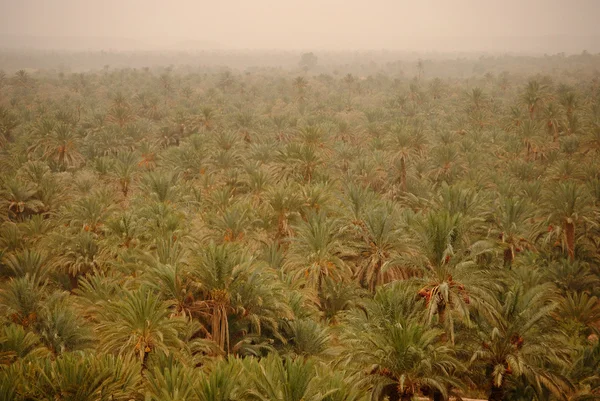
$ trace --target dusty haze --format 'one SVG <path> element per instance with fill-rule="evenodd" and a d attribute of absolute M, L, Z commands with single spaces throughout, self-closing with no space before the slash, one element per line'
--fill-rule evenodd
<path fill-rule="evenodd" d="M 146 0 L 0 0 L 0 47 L 13 48 L 147 50 L 242 49 L 309 49 L 350 50 L 379 49 L 437 51 L 563 52 L 600 51 L 600 25 L 596 22 L 600 14 L 600 0 L 510 0 L 496 1 L 474 0 L 427 0 L 419 1 L 389 0 L 245 0 L 196 1 L 182 0 L 164 1 Z"/>

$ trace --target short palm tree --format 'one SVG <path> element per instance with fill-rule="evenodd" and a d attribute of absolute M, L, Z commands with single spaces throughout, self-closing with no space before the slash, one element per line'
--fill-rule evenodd
<path fill-rule="evenodd" d="M 405 277 L 404 271 L 399 262 L 399 257 L 403 247 L 403 235 L 396 223 L 397 219 L 394 213 L 384 206 L 367 212 L 357 231 L 358 240 L 357 249 L 357 269 L 355 274 L 358 281 L 372 292 L 380 285 Z"/>
<path fill-rule="evenodd" d="M 480 321 L 479 335 L 481 339 L 481 346 L 472 356 L 471 362 L 483 364 L 489 385 L 489 400 L 502 400 L 507 390 L 507 378 L 511 377 L 518 378 L 522 377 L 538 389 L 545 388 L 560 396 L 571 387 L 569 382 L 557 372 L 561 370 L 549 368 L 553 366 L 563 366 L 568 360 L 568 351 L 555 326 L 551 320 L 551 314 L 558 306 L 552 299 L 554 292 L 551 284 L 542 284 L 527 286 L 519 276 L 513 278 L 508 290 L 500 296 L 499 301 L 493 305 L 492 313 L 488 314 L 488 319 Z"/>
<path fill-rule="evenodd" d="M 462 386 L 456 375 L 464 368 L 457 358 L 454 350 L 443 341 L 443 330 L 429 327 L 424 323 L 424 306 L 421 300 L 417 303 L 408 290 L 396 284 L 378 290 L 373 300 L 367 303 L 364 310 L 355 309 L 349 313 L 344 320 L 348 327 L 343 335 L 345 343 L 341 361 L 357 369 L 357 380 L 370 391 L 372 400 L 411 400 L 419 393 L 433 394 L 440 399 L 447 399 L 451 388 L 458 388 Z"/>
<path fill-rule="evenodd" d="M 171 363 L 166 366 L 156 366 L 146 374 L 147 385 L 146 400 L 151 401 L 176 401 L 197 400 L 194 396 L 194 381 L 192 369 L 182 365 Z"/>
<path fill-rule="evenodd" d="M 35 185 L 18 179 L 6 180 L 0 193 L 0 206 L 10 219 L 20 221 L 33 214 L 41 212 L 44 208 L 43 202 L 37 198 L 38 189 Z"/>
<path fill-rule="evenodd" d="M 503 261 L 505 266 L 511 267 L 516 254 L 529 246 L 530 225 L 528 223 L 533 214 L 529 204 L 526 199 L 518 199 L 514 197 L 506 197 L 500 200 L 498 209 L 499 213 L 494 213 L 494 229 L 493 234 L 497 236 L 498 241 L 503 250 Z"/>
<path fill-rule="evenodd" d="M 12 276 L 19 277 L 29 276 L 33 281 L 42 283 L 47 279 L 49 272 L 47 261 L 47 255 L 32 249 L 25 249 L 15 253 L 8 253 L 1 262 L 9 269 Z"/>
<path fill-rule="evenodd" d="M 135 153 L 130 151 L 121 151 L 116 156 L 116 162 L 113 167 L 115 176 L 118 180 L 123 196 L 127 197 L 134 174 L 137 170 L 139 159 Z"/>
<path fill-rule="evenodd" d="M 260 360 L 248 359 L 243 361 L 244 371 L 248 376 L 251 382 L 251 386 L 247 391 L 247 398 L 252 400 L 269 401 L 321 401 L 337 390 L 330 390 L 321 384 L 317 374 L 315 360 L 301 358 L 295 359 L 283 358 L 272 352 L 267 357 Z"/>
<path fill-rule="evenodd" d="M 45 286 L 35 279 L 28 275 L 22 277 L 12 278 L 3 284 L 0 290 L 0 306 L 9 320 L 25 327 L 29 327 L 35 324 L 42 309 L 43 303 L 47 297 L 48 291 Z"/>
<path fill-rule="evenodd" d="M 61 172 L 70 167 L 74 167 L 80 165 L 84 160 L 83 156 L 79 151 L 79 139 L 74 131 L 73 127 L 63 123 L 59 123 L 54 128 L 47 136 L 43 137 L 36 147 L 42 149 L 44 158 L 54 163 Z"/>
<path fill-rule="evenodd" d="M 306 280 L 308 286 L 320 291 L 325 278 L 329 277 L 340 282 L 350 272 L 342 257 L 344 250 L 340 228 L 338 221 L 329 217 L 323 212 L 309 214 L 307 221 L 298 225 L 296 229 L 297 235 L 291 242 L 288 255 L 288 262 L 286 268 L 293 276 Z"/>
<path fill-rule="evenodd" d="M 100 314 L 100 321 L 96 329 L 104 348 L 119 355 L 135 357 L 144 369 L 149 353 L 160 353 L 169 354 L 172 350 L 181 346 L 179 334 L 186 320 L 179 317 L 171 317 L 174 301 L 164 301 L 148 287 L 142 287 L 138 290 L 125 292 L 120 300 L 113 302 L 104 302 L 104 307 Z"/>
<path fill-rule="evenodd" d="M 56 292 L 46 299 L 34 324 L 35 329 L 39 333 L 42 343 L 55 355 L 63 354 L 72 351 L 83 350 L 89 348 L 93 339 L 89 327 L 84 324 L 76 309 L 69 305 L 70 301 L 67 293 Z"/>
<path fill-rule="evenodd" d="M 194 386 L 194 393 L 199 401 L 233 401 L 245 399 L 245 392 L 247 387 L 244 386 L 246 380 L 243 376 L 242 366 L 237 359 L 229 359 L 224 361 L 220 361 L 211 366 L 209 373 L 201 376 Z"/>
<path fill-rule="evenodd" d="M 139 371 L 132 360 L 110 355 L 103 355 L 99 356 L 89 353 L 66 353 L 55 360 L 47 359 L 40 361 L 29 380 L 34 398 L 39 399 L 50 397 L 63 400 L 76 401 L 82 400 L 101 401 L 108 399 L 126 401 L 136 394 L 136 387 L 140 377 Z"/>
<path fill-rule="evenodd" d="M 15 362 L 16 360 L 24 358 L 35 359 L 46 356 L 48 352 L 42 345 L 39 337 L 33 332 L 25 330 L 22 326 L 15 324 L 10 324 L 2 327 L 0 334 L 0 365 L 8 365 Z"/>

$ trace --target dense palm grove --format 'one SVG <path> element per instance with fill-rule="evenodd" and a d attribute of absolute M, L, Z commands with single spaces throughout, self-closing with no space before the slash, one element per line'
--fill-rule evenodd
<path fill-rule="evenodd" d="M 299 69 L 223 70 L 191 67 L 102 69 L 74 74 L 46 70 L 0 73 L 0 400 L 227 400 L 336 401 L 464 397 L 515 400 L 600 400 L 600 163 L 600 83 L 597 56 L 583 55 L 552 60 L 554 72 L 539 74 L 517 58 L 505 72 L 470 70 L 467 75 L 435 77 L 427 60 L 414 62 L 409 73 L 352 74 L 349 66 L 319 72 L 312 64 Z"/>

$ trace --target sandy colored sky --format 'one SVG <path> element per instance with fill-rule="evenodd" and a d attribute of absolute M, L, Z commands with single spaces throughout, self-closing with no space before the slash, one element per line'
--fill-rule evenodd
<path fill-rule="evenodd" d="M 372 0 L 368 1 L 348 0 L 195 0 L 0 0 L 0 36 L 27 36 L 51 38 L 92 38 L 116 41 L 121 38 L 131 39 L 151 47 L 162 48 L 184 41 L 201 41 L 215 47 L 229 48 L 286 49 L 409 49 L 418 45 L 440 50 L 457 47 L 485 50 L 500 38 L 507 38 L 558 35 L 573 37 L 600 35 L 600 0 L 506 0 L 498 1 L 476 0 Z"/>

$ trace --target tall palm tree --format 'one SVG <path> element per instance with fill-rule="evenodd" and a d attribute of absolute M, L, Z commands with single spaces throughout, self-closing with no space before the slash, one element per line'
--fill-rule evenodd
<path fill-rule="evenodd" d="M 293 81 L 293 85 L 297 92 L 297 93 L 296 97 L 299 102 L 304 102 L 306 98 L 306 96 L 305 92 L 308 87 L 308 83 L 305 77 L 299 76 L 300 77 L 296 77 Z"/>
<path fill-rule="evenodd" d="M 546 237 L 546 241 L 556 241 L 555 244 L 561 245 L 571 260 L 575 259 L 576 231 L 577 225 L 585 221 L 590 211 L 590 198 L 584 186 L 572 181 L 558 182 L 546 191 L 546 200 L 544 210 L 547 214 L 547 218 L 544 222 L 545 226 L 549 228 L 541 235 Z"/>
<path fill-rule="evenodd" d="M 277 227 L 276 238 L 279 243 L 281 243 L 292 234 L 291 223 L 299 213 L 300 208 L 302 201 L 295 193 L 293 186 L 281 184 L 272 188 L 268 193 L 267 196 L 268 203 L 277 220 Z"/>
<path fill-rule="evenodd" d="M 530 79 L 524 91 L 521 96 L 523 103 L 526 105 L 529 112 L 530 119 L 533 120 L 538 108 L 542 103 L 544 99 L 546 90 L 547 89 L 545 85 L 534 79 Z"/>
<path fill-rule="evenodd" d="M 392 145 L 396 154 L 395 157 L 396 162 L 393 164 L 396 166 L 399 173 L 400 187 L 403 192 L 406 192 L 407 186 L 407 162 L 411 161 L 417 154 L 414 139 L 406 130 L 402 124 L 398 124 L 392 129 L 393 139 Z"/>
<path fill-rule="evenodd" d="M 414 280 L 422 286 L 417 295 L 425 299 L 427 321 L 431 323 L 436 316 L 438 323 L 444 327 L 451 343 L 455 342 L 454 321 L 457 316 L 462 320 L 469 321 L 471 307 L 486 309 L 489 301 L 491 289 L 494 285 L 489 272 L 476 264 L 476 255 L 487 250 L 484 245 L 480 251 L 476 243 L 470 246 L 459 214 L 450 214 L 446 211 L 430 212 L 419 221 L 407 226 L 416 239 L 414 251 L 404 256 L 405 263 L 421 272 Z"/>
<path fill-rule="evenodd" d="M 276 279 L 275 274 L 263 268 L 258 261 L 240 249 L 234 244 L 227 242 L 221 245 L 211 244 L 199 250 L 196 261 L 192 265 L 190 274 L 199 292 L 195 297 L 196 301 L 192 311 L 204 322 L 210 333 L 210 337 L 225 352 L 239 352 L 247 343 L 246 335 L 260 336 L 263 330 L 267 330 L 276 336 L 278 332 L 277 319 L 291 315 L 284 301 L 283 289 Z M 235 341 L 232 348 L 232 339 Z"/>
<path fill-rule="evenodd" d="M 548 134 L 552 135 L 553 140 L 555 143 L 558 139 L 559 127 L 560 129 L 559 111 L 554 103 L 550 103 L 544 108 L 544 112 L 543 117 L 546 123 L 546 129 Z"/>

